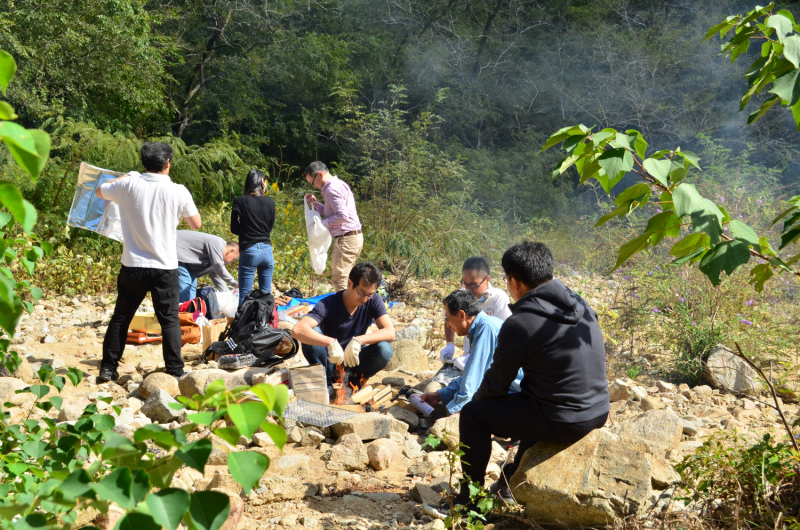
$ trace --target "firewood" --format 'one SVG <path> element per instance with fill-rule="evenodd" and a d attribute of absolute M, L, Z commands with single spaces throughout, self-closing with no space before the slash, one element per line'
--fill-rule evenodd
<path fill-rule="evenodd" d="M 354 403 L 360 403 L 363 401 L 368 401 L 369 399 L 376 391 L 372 386 L 366 386 L 361 389 L 353 394 L 351 398 Z"/>
<path fill-rule="evenodd" d="M 392 395 L 391 390 L 388 394 L 376 402 L 374 406 L 377 407 L 384 405 L 389 403 L 392 397 Z"/>
<path fill-rule="evenodd" d="M 379 390 L 371 396 L 371 400 L 375 401 L 377 403 L 383 399 L 387 396 L 391 396 L 391 387 L 387 385 Z"/>

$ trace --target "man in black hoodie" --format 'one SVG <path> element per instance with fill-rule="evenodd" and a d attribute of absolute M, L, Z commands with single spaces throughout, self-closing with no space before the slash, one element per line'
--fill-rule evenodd
<path fill-rule="evenodd" d="M 459 422 L 460 440 L 465 446 L 461 466 L 467 480 L 454 500 L 455 504 L 469 505 L 468 481 L 484 485 L 486 467 L 491 457 L 491 435 L 521 440 L 514 462 L 505 466 L 502 478 L 492 489 L 504 498 L 511 498 L 506 481 L 516 470 L 525 451 L 539 441 L 554 442 L 573 442 L 605 424 L 609 410 L 604 343 L 596 314 L 582 298 L 553 277 L 553 255 L 543 243 L 522 242 L 508 249 L 503 255 L 502 264 L 509 293 L 516 302 L 511 305 L 512 315 L 504 323 L 500 331 L 493 361 L 472 401 L 462 409 Z M 521 393 L 509 394 L 509 389 L 521 367 L 524 374 L 521 384 Z"/>

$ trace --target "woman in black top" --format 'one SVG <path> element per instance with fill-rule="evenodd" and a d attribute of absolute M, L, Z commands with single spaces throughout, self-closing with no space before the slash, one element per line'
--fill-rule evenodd
<path fill-rule="evenodd" d="M 265 196 L 266 188 L 266 175 L 258 169 L 252 169 L 248 174 L 245 182 L 243 195 L 233 201 L 231 219 L 231 232 L 239 236 L 240 257 L 239 262 L 239 306 L 253 287 L 255 273 L 258 272 L 259 288 L 270 293 L 274 266 L 273 252 L 270 236 L 275 220 L 275 203 L 272 198 Z"/>

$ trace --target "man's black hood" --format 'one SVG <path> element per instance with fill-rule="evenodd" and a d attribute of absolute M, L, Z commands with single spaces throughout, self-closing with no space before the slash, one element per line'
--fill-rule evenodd
<path fill-rule="evenodd" d="M 510 305 L 513 315 L 522 312 L 533 313 L 558 322 L 571 325 L 577 324 L 583 315 L 586 307 L 581 301 L 580 297 L 571 291 L 559 280 L 553 279 L 528 292 L 519 301 Z"/>

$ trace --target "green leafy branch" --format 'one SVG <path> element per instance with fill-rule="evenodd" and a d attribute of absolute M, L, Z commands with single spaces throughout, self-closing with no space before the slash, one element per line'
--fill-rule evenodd
<path fill-rule="evenodd" d="M 100 412 L 95 404 L 87 406 L 78 421 L 58 423 L 47 415 L 39 420 L 27 417 L 18 424 L 9 424 L 9 412 L 4 412 L 0 425 L 0 468 L 4 474 L 0 487 L 0 527 L 16 530 L 49 529 L 74 524 L 79 510 L 93 508 L 106 514 L 113 503 L 126 511 L 117 528 L 137 528 L 141 530 L 176 530 L 182 522 L 193 530 L 219 530 L 229 515 L 230 506 L 227 495 L 212 491 L 187 492 L 170 486 L 175 472 L 185 465 L 202 473 L 213 448 L 211 440 L 204 438 L 189 442 L 186 436 L 202 425 L 212 425 L 227 417 L 233 425 L 215 428 L 213 432 L 233 444 L 238 444 L 240 436 L 250 437 L 261 427 L 281 449 L 288 438 L 280 426 L 266 420 L 270 413 L 280 418 L 288 400 L 288 389 L 264 384 L 228 390 L 221 379 L 208 386 L 206 396 L 195 395 L 192 399 L 180 398 L 182 403 L 172 405 L 177 409 L 187 408 L 196 411 L 188 415 L 189 422 L 176 429 L 168 429 L 159 425 L 147 425 L 136 430 L 132 440 L 114 433 L 115 417 Z M 234 479 L 249 493 L 269 466 L 269 458 L 255 451 L 236 451 L 228 454 L 228 467 Z M 52 394 L 51 386 L 41 383 L 21 390 L 17 394 L 33 394 L 35 400 L 30 410 L 39 409 L 44 413 L 62 409 L 63 397 Z M 38 370 L 39 380 L 52 385 L 59 395 L 67 380 L 77 386 L 82 379 L 82 372 L 71 367 L 64 376 L 58 375 L 48 366 Z M 158 455 L 150 450 L 153 445 L 168 452 Z M 117 416 L 122 411 L 118 406 L 111 406 Z M 112 398 L 98 398 L 110 405 Z M 7 402 L 6 409 L 18 406 Z"/>
<path fill-rule="evenodd" d="M 699 157 L 688 151 L 663 149 L 647 155 L 648 144 L 639 131 L 629 130 L 623 132 L 608 128 L 596 132 L 582 124 L 563 128 L 550 136 L 542 148 L 542 152 L 560 143 L 567 154 L 553 174 L 555 179 L 574 166 L 583 185 L 594 178 L 610 196 L 612 188 L 628 173 L 633 173 L 645 181 L 629 186 L 614 198 L 615 209 L 599 219 L 595 226 L 600 226 L 617 217 L 621 218 L 647 206 L 657 206 L 662 210 L 649 219 L 643 233 L 620 247 L 615 269 L 622 265 L 636 253 L 657 245 L 667 236 L 677 238 L 690 226 L 693 230 L 674 244 L 670 250 L 675 266 L 699 261 L 699 268 L 715 285 L 719 285 L 721 272 L 731 273 L 754 257 L 763 261 L 750 270 L 750 281 L 759 292 L 776 269 L 800 276 L 800 272 L 790 268 L 800 257 L 800 253 L 784 262 L 771 247 L 766 237 L 759 237 L 751 227 L 739 220 L 732 220 L 725 208 L 700 195 L 694 185 L 684 181 L 691 167 L 700 170 Z M 783 214 L 791 217 L 784 223 L 800 221 L 800 195 L 788 201 L 795 205 Z M 783 237 L 781 248 L 800 238 L 800 227 L 796 235 Z"/>
<path fill-rule="evenodd" d="M 35 303 L 42 295 L 42 290 L 32 286 L 29 281 L 16 281 L 10 267 L 17 259 L 31 276 L 38 260 L 52 252 L 52 245 L 38 239 L 32 232 L 38 215 L 32 204 L 23 198 L 19 189 L 11 182 L 0 182 L 0 205 L 8 212 L 0 211 L 0 327 L 12 337 L 24 309 L 32 313 L 33 305 L 24 300 L 21 293 L 29 292 Z M 9 150 L 18 164 L 35 180 L 49 158 L 50 136 L 42 130 L 30 130 L 12 122 L 17 116 L 12 106 L 4 101 L 0 101 L 0 138 Z M 5 93 L 17 70 L 16 62 L 10 54 L 0 49 L 0 90 Z M 23 231 L 23 237 L 6 237 L 6 229 L 15 219 Z M 15 248 L 26 247 L 24 255 L 20 256 Z M 0 352 L 8 351 L 6 345 Z"/>

